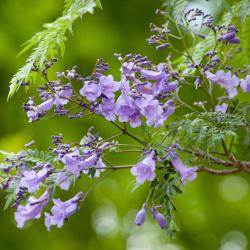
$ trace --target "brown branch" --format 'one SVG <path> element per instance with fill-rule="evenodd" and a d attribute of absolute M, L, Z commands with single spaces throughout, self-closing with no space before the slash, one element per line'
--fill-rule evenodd
<path fill-rule="evenodd" d="M 225 169 L 221 170 L 213 169 L 203 166 L 200 166 L 197 168 L 197 172 L 204 172 L 214 175 L 228 175 L 240 172 L 243 170 L 239 168 L 228 169 Z"/>
<path fill-rule="evenodd" d="M 212 156 L 207 154 L 202 151 L 194 151 L 181 148 L 180 149 L 181 151 L 192 154 L 193 155 L 206 159 L 212 162 L 213 163 L 220 165 L 222 165 L 230 167 L 234 166 L 234 163 L 232 162 L 226 161 L 220 158 Z"/>

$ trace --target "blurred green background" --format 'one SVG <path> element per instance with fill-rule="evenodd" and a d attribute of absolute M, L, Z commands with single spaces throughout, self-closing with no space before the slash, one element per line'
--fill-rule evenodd
<path fill-rule="evenodd" d="M 139 209 L 145 198 L 147 185 L 134 193 L 130 193 L 134 179 L 127 170 L 115 173 L 102 182 L 87 199 L 78 213 L 71 218 L 62 229 L 53 228 L 51 232 L 47 232 L 42 220 L 28 223 L 24 230 L 16 229 L 12 209 L 3 212 L 4 200 L 1 196 L 0 237 L 0 249 L 7 250 L 108 250 L 197 250 L 241 250 L 250 249 L 248 242 L 250 238 L 250 209 L 249 178 L 245 175 L 241 175 L 229 177 L 215 177 L 202 174 L 193 183 L 189 183 L 184 189 L 184 194 L 179 197 L 177 203 L 178 212 L 176 218 L 180 231 L 178 239 L 170 241 L 154 222 L 149 217 L 144 227 L 138 228 L 133 225 L 135 213 Z M 104 137 L 114 134 L 114 128 L 100 118 L 93 119 L 69 120 L 62 118 L 45 119 L 33 124 L 28 123 L 26 116 L 21 109 L 21 105 L 26 99 L 26 93 L 20 90 L 7 104 L 8 83 L 11 77 L 24 62 L 25 57 L 16 58 L 20 49 L 20 45 L 27 40 L 36 32 L 40 30 L 43 23 L 52 21 L 62 13 L 63 0 L 46 0 L 42 1 L 26 0 L 5 0 L 0 2 L 0 113 L 1 120 L 0 129 L 0 148 L 4 150 L 15 151 L 22 149 L 24 144 L 35 138 L 38 148 L 45 149 L 51 144 L 50 135 L 63 133 L 67 140 L 79 140 L 86 132 L 88 127 L 93 126 Z M 160 0 L 147 1 L 143 0 L 102 0 L 104 11 L 96 10 L 94 15 L 88 14 L 74 26 L 74 36 L 70 36 L 67 44 L 65 57 L 56 67 L 55 71 L 70 69 L 74 65 L 79 65 L 79 71 L 86 75 L 90 72 L 97 58 L 101 57 L 111 63 L 112 71 L 118 78 L 118 64 L 113 56 L 114 52 L 129 53 L 137 52 L 147 56 L 155 62 L 159 62 L 165 55 L 145 43 L 145 39 L 150 36 L 149 27 L 150 22 L 160 23 L 160 18 L 154 14 L 155 9 L 160 8 L 161 4 Z M 215 14 L 219 13 L 222 1 L 210 1 L 200 0 L 189 3 L 201 7 Z M 93 181 L 83 177 L 72 192 L 64 195 L 65 199 L 69 197 L 79 189 L 86 190 Z M 117 162 L 122 163 L 131 163 L 137 161 L 138 155 L 129 157 L 121 155 Z"/>

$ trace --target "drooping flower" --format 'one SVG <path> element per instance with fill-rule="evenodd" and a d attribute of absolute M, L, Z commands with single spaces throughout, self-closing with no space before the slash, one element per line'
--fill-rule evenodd
<path fill-rule="evenodd" d="M 154 153 L 152 153 L 149 155 L 136 165 L 137 166 L 132 167 L 130 171 L 132 175 L 136 176 L 136 181 L 141 184 L 145 182 L 146 181 L 153 181 L 156 176 L 155 171 L 155 161 L 153 158 Z"/>
<path fill-rule="evenodd" d="M 225 72 L 222 70 L 220 70 L 214 74 L 208 71 L 206 73 L 207 78 L 213 82 L 214 83 L 218 84 L 225 89 L 230 99 L 234 98 L 238 93 L 237 89 L 236 88 L 239 84 L 239 80 L 237 76 L 233 74 L 232 76 L 230 72 Z"/>
<path fill-rule="evenodd" d="M 164 215 L 159 212 L 158 212 L 156 208 L 151 208 L 150 210 L 154 219 L 156 219 L 161 228 L 161 229 L 165 229 L 167 227 L 167 223 Z"/>
<path fill-rule="evenodd" d="M 224 103 L 221 105 L 216 105 L 215 108 L 216 113 L 217 112 L 226 113 L 228 106 L 228 104 Z"/>
<path fill-rule="evenodd" d="M 85 82 L 84 86 L 80 89 L 80 94 L 85 97 L 86 97 L 88 101 L 93 102 L 101 95 L 101 92 L 100 85 L 92 82 Z"/>
<path fill-rule="evenodd" d="M 185 185 L 187 181 L 193 181 L 197 176 L 197 167 L 188 167 L 183 163 L 179 157 L 176 152 L 173 152 L 171 157 L 172 159 L 172 164 L 179 174 L 180 174 L 183 185 Z"/>
<path fill-rule="evenodd" d="M 33 219 L 39 219 L 41 216 L 42 211 L 46 206 L 48 202 L 49 198 L 49 194 L 48 191 L 46 191 L 40 196 L 41 197 L 37 199 L 34 197 L 30 197 L 28 201 L 28 204 L 24 206 L 23 205 L 19 205 L 17 208 L 17 210 L 15 213 L 15 219 L 17 223 L 17 227 L 22 229 L 26 221 Z"/>
<path fill-rule="evenodd" d="M 59 199 L 53 199 L 54 205 L 51 210 L 51 215 L 47 213 L 45 213 L 45 224 L 49 232 L 52 225 L 56 225 L 59 229 L 60 228 L 64 225 L 64 221 L 77 212 L 78 208 L 78 204 L 82 198 L 83 198 L 84 194 L 83 192 L 79 192 L 71 199 L 64 202 Z"/>
<path fill-rule="evenodd" d="M 146 208 L 145 204 L 144 204 L 141 209 L 141 210 L 138 211 L 136 215 L 134 223 L 138 226 L 142 226 L 144 223 L 146 216 L 146 211 L 145 207 Z"/>
<path fill-rule="evenodd" d="M 114 92 L 115 92 L 120 88 L 120 84 L 117 82 L 115 82 L 112 75 L 107 75 L 109 76 L 101 76 L 99 81 L 100 89 L 103 95 L 104 95 L 108 98 L 113 98 L 115 97 Z"/>
<path fill-rule="evenodd" d="M 243 92 L 250 92 L 250 75 L 247 75 L 245 79 L 241 79 L 240 84 L 241 87 Z"/>

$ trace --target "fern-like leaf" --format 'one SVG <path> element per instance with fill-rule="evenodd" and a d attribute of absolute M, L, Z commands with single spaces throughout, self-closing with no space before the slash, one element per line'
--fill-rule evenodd
<path fill-rule="evenodd" d="M 34 47 L 33 51 L 26 61 L 26 64 L 21 68 L 18 71 L 13 77 L 10 82 L 10 88 L 8 98 L 10 98 L 17 90 L 23 82 L 29 80 L 37 74 L 31 70 L 35 63 L 40 69 L 43 66 L 44 62 L 51 59 L 56 56 L 58 56 L 59 50 L 61 50 L 61 56 L 63 56 L 65 49 L 65 40 L 67 40 L 67 33 L 72 33 L 72 25 L 78 18 L 82 18 L 83 15 L 88 12 L 93 13 L 93 9 L 97 4 L 95 0 L 65 0 L 65 5 L 63 15 L 57 19 L 53 22 L 44 25 L 44 30 L 36 34 L 28 41 L 24 44 L 25 46 L 20 54 L 24 53 Z M 98 5 L 100 6 L 100 1 L 98 1 Z"/>

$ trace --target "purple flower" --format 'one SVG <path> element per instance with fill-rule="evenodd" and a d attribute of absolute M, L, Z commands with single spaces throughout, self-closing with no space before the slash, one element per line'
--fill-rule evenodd
<path fill-rule="evenodd" d="M 117 105 L 117 109 L 116 113 L 119 117 L 119 121 L 122 122 L 130 122 L 131 127 L 137 127 L 141 125 L 141 119 L 140 121 L 141 115 L 138 108 L 137 107 L 134 103 L 134 100 L 128 95 L 124 93 L 122 93 L 118 99 L 116 105 Z"/>
<path fill-rule="evenodd" d="M 60 89 L 55 95 L 54 100 L 53 100 L 55 105 L 58 106 L 62 106 L 68 103 L 69 102 L 69 98 L 72 96 L 73 92 L 72 88 L 70 84 L 65 84 L 67 85 L 64 85 L 62 89 L 60 87 Z"/>
<path fill-rule="evenodd" d="M 174 101 L 172 100 L 168 100 L 163 106 L 163 111 L 161 115 L 157 120 L 155 126 L 157 128 L 158 128 L 164 125 L 164 123 L 168 118 L 171 114 L 172 115 L 175 111 Z"/>
<path fill-rule="evenodd" d="M 59 107 L 60 106 L 61 107 L 69 102 L 68 97 L 69 99 L 73 92 L 71 85 L 67 84 L 66 84 L 55 93 L 54 96 L 45 101 L 37 106 L 34 106 L 32 101 L 31 106 L 28 102 L 29 107 L 27 111 L 27 115 L 29 119 L 29 122 L 32 122 L 39 119 L 40 118 L 55 105 Z"/>
<path fill-rule="evenodd" d="M 66 173 L 61 172 L 57 174 L 56 178 L 56 182 L 57 184 L 61 189 L 66 191 L 69 190 L 69 189 L 71 185 L 71 183 L 69 179 L 65 174 Z"/>
<path fill-rule="evenodd" d="M 95 166 L 98 160 L 98 156 L 97 155 L 94 151 L 94 154 L 93 152 L 90 154 L 88 154 L 81 158 L 80 157 L 80 161 L 79 163 L 82 169 L 87 169 L 87 168 Z"/>
<path fill-rule="evenodd" d="M 233 75 L 232 76 L 230 72 L 224 72 L 222 69 L 214 74 L 208 71 L 206 73 L 207 78 L 213 82 L 218 84 L 225 89 L 230 99 L 234 98 L 237 94 L 238 93 L 236 88 L 239 84 L 239 80 L 237 76 Z"/>
<path fill-rule="evenodd" d="M 150 154 L 150 155 L 145 158 L 135 166 L 132 169 L 131 167 L 131 171 L 130 171 L 132 175 L 136 176 L 136 181 L 141 184 L 145 182 L 146 181 L 153 181 L 156 176 L 155 172 L 155 162 L 153 159 L 153 153 Z"/>
<path fill-rule="evenodd" d="M 240 39 L 236 37 L 236 33 L 237 31 L 234 27 L 230 26 L 232 27 L 229 27 L 228 32 L 222 35 L 219 39 L 219 41 L 222 41 L 228 43 L 236 44 L 240 43 Z"/>
<path fill-rule="evenodd" d="M 96 153 L 93 153 L 84 155 L 80 155 L 78 150 L 73 150 L 75 151 L 66 154 L 62 157 L 60 157 L 60 160 L 65 164 L 66 170 L 76 175 L 76 177 L 79 177 L 81 172 L 81 171 L 86 170 L 86 169 L 95 165 L 98 159 L 98 157 Z"/>
<path fill-rule="evenodd" d="M 82 198 L 83 198 L 84 194 L 83 192 L 80 192 L 77 194 L 71 199 L 64 202 L 59 199 L 53 199 L 54 205 L 51 210 L 52 215 L 45 213 L 45 224 L 49 232 L 52 225 L 56 225 L 59 229 L 60 228 L 64 225 L 64 221 L 74 214 L 78 209 L 78 204 Z"/>
<path fill-rule="evenodd" d="M 144 223 L 146 216 L 145 204 L 144 204 L 141 209 L 141 210 L 138 211 L 136 215 L 136 217 L 134 223 L 138 226 L 142 226 Z"/>
<path fill-rule="evenodd" d="M 160 118 L 163 112 L 163 110 L 159 103 L 159 101 L 154 99 L 153 100 L 150 98 L 147 99 L 143 98 L 139 98 L 136 100 L 136 104 L 140 107 L 141 111 L 142 114 L 146 117 L 147 121 L 148 122 L 146 122 L 148 126 L 152 126 L 156 124 Z"/>
<path fill-rule="evenodd" d="M 101 90 L 99 85 L 94 83 L 88 82 L 86 82 L 83 87 L 83 88 L 80 89 L 80 94 L 85 97 L 86 97 L 88 101 L 93 102 L 101 95 Z"/>
<path fill-rule="evenodd" d="M 36 191 L 39 187 L 43 180 L 49 176 L 50 172 L 47 168 L 43 168 L 42 170 L 38 171 L 38 173 L 35 172 L 37 171 L 31 170 L 32 171 L 27 170 L 23 171 L 23 177 L 20 182 L 20 187 L 24 187 L 28 189 L 28 192 L 32 193 Z"/>
<path fill-rule="evenodd" d="M 144 95 L 154 95 L 154 91 L 153 86 L 152 84 L 148 82 L 144 83 L 145 82 L 142 82 L 138 83 L 135 87 L 137 91 Z"/>
<path fill-rule="evenodd" d="M 116 118 L 116 107 L 115 100 L 113 99 L 102 98 L 102 103 L 97 106 L 96 112 L 100 114 L 105 117 L 108 121 L 114 121 Z"/>
<path fill-rule="evenodd" d="M 161 228 L 161 229 L 165 229 L 167 227 L 167 223 L 165 218 L 164 215 L 157 211 L 156 208 L 151 208 L 150 210 L 154 219 L 156 219 Z"/>
<path fill-rule="evenodd" d="M 102 94 L 106 96 L 108 98 L 113 98 L 115 97 L 114 92 L 115 92 L 120 89 L 120 84 L 117 82 L 115 82 L 112 75 L 107 75 L 109 76 L 101 76 L 99 82 L 100 87 Z"/>
<path fill-rule="evenodd" d="M 76 175 L 76 177 L 79 177 L 82 170 L 82 168 L 79 164 L 79 162 L 77 158 L 79 155 L 79 151 L 77 150 L 74 151 L 66 154 L 62 157 L 60 157 L 60 160 L 65 164 L 66 170 Z"/>
<path fill-rule="evenodd" d="M 154 87 L 154 91 L 155 95 L 163 94 L 172 92 L 176 90 L 178 86 L 178 84 L 179 84 L 177 80 L 170 82 L 167 81 L 167 80 L 164 80 L 160 81 L 161 82 L 155 84 Z"/>
<path fill-rule="evenodd" d="M 165 72 L 163 71 L 156 71 L 144 69 L 142 69 L 141 72 L 141 78 L 146 78 L 144 79 L 151 80 L 160 81 L 166 78 L 167 78 L 167 76 Z"/>
<path fill-rule="evenodd" d="M 195 179 L 197 176 L 197 167 L 186 167 L 177 154 L 174 152 L 172 155 L 172 164 L 181 176 L 181 180 L 184 186 L 186 184 L 187 180 L 191 181 Z"/>
<path fill-rule="evenodd" d="M 19 205 L 17 208 L 17 210 L 15 213 L 15 219 L 17 223 L 17 227 L 22 229 L 26 221 L 33 219 L 39 219 L 41 216 L 42 211 L 46 206 L 48 202 L 49 198 L 49 195 L 48 191 L 45 191 L 41 197 L 37 199 L 34 197 L 30 197 L 28 201 L 28 204 L 24 206 L 23 205 Z"/>
<path fill-rule="evenodd" d="M 49 99 L 47 100 L 36 107 L 37 106 L 30 106 L 29 110 L 26 112 L 29 119 L 29 122 L 33 122 L 33 121 L 37 120 L 45 114 L 45 112 L 46 112 L 51 109 L 54 103 L 53 99 Z"/>
<path fill-rule="evenodd" d="M 224 103 L 222 105 L 218 105 L 215 107 L 215 111 L 217 112 L 226 113 L 228 106 L 228 104 Z"/>
<path fill-rule="evenodd" d="M 242 89 L 243 92 L 250 92 L 250 75 L 248 75 L 247 74 L 246 79 L 241 79 L 241 81 L 240 85 Z"/>

